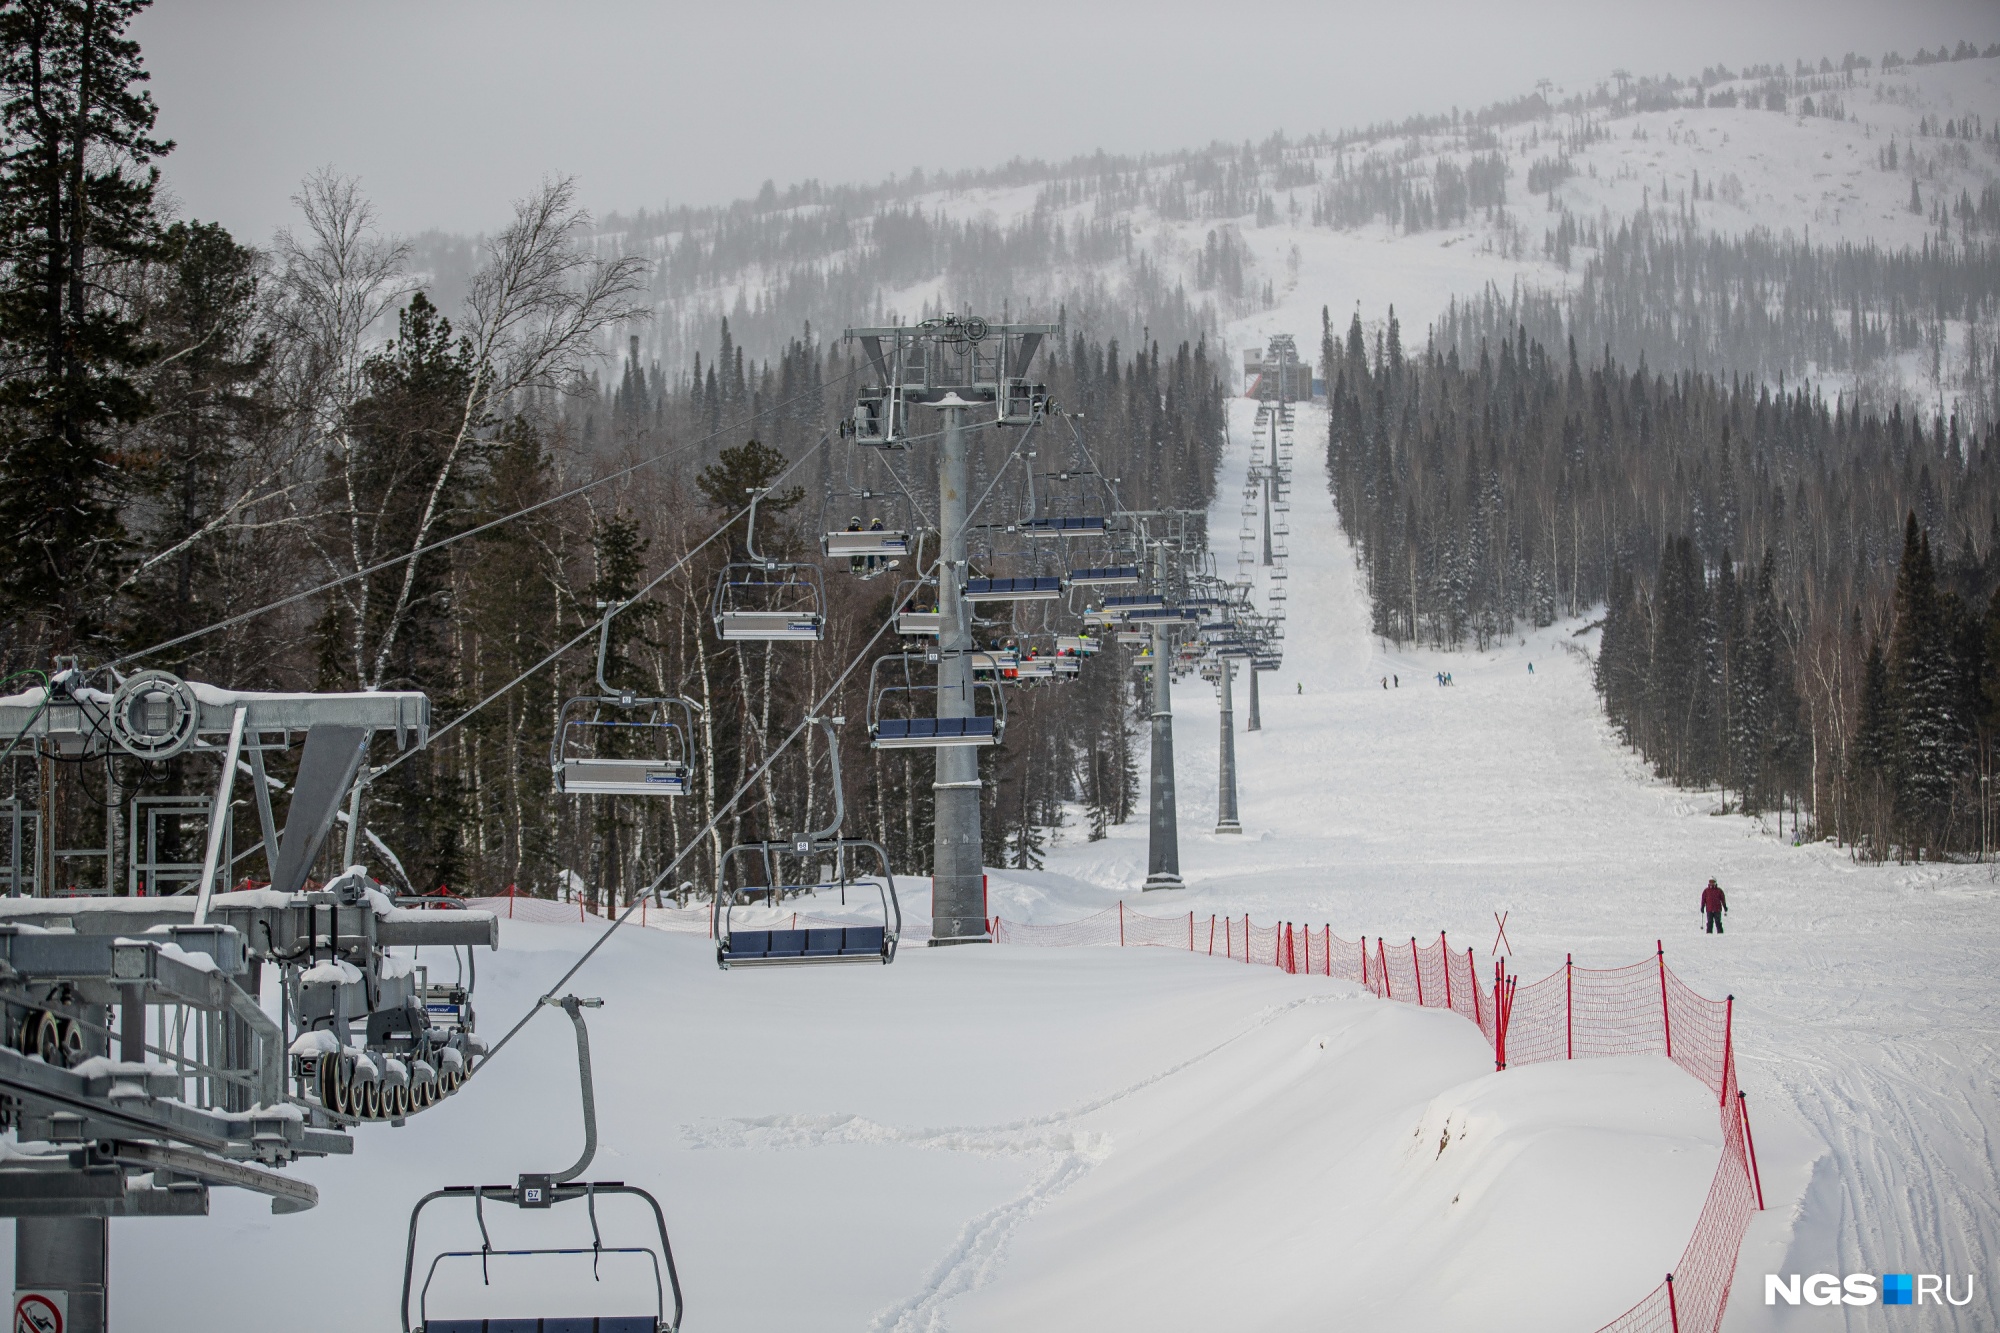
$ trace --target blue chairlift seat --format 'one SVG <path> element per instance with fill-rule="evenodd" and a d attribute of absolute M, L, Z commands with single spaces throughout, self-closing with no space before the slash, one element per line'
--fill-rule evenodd
<path fill-rule="evenodd" d="M 986 715 L 953 718 L 922 717 L 906 719 L 885 718 L 876 723 L 873 729 L 872 747 L 879 749 L 910 748 L 935 748 L 972 745 L 976 746 L 993 745 L 997 740 L 994 716 Z"/>
<path fill-rule="evenodd" d="M 1028 519 L 1018 524 L 1019 530 L 1025 533 L 1044 535 L 1052 535 L 1067 538 L 1102 536 L 1106 529 L 1106 520 L 1100 516 L 1072 517 L 1057 516 Z"/>
<path fill-rule="evenodd" d="M 417 1326 L 421 1333 L 660 1333 L 660 1322 L 651 1315 L 581 1315 L 577 1317 L 549 1319 L 435 1319 Z"/>
<path fill-rule="evenodd" d="M 761 930 L 731 929 L 718 944 L 718 961 L 724 966 L 780 965 L 789 963 L 856 962 L 888 962 L 887 931 L 882 925 Z"/>
<path fill-rule="evenodd" d="M 1159 607 L 1129 611 L 1124 616 L 1127 624 L 1161 624 L 1174 625 L 1187 624 L 1192 625 L 1198 623 L 1198 613 L 1177 607 Z"/>
<path fill-rule="evenodd" d="M 1000 600 L 1053 600 L 1061 596 L 1061 580 L 1056 575 L 1006 578 L 972 578 L 965 584 L 964 597 L 971 601 Z"/>
<path fill-rule="evenodd" d="M 1067 576 L 1068 585 L 1075 587 L 1104 586 L 1126 586 L 1137 583 L 1141 576 L 1137 566 L 1109 566 L 1105 567 L 1088 567 L 1071 570 Z"/>
<path fill-rule="evenodd" d="M 1134 612 L 1160 610 L 1166 608 L 1164 598 L 1157 594 L 1137 594 L 1106 598 L 1101 609 L 1109 613 L 1129 615 Z"/>

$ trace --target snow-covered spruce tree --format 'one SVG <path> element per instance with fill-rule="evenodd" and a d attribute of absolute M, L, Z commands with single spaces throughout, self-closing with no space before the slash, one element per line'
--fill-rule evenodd
<path fill-rule="evenodd" d="M 1912 510 L 1907 520 L 1904 547 L 1895 590 L 1895 622 L 1888 653 L 1891 696 L 1895 721 L 1893 755 L 1895 813 L 1899 832 L 1911 848 L 1937 848 L 1945 835 L 1953 794 L 1966 762 L 1968 734 L 1961 708 L 1960 670 L 1946 607 L 1939 593 L 1929 539 Z"/>
<path fill-rule="evenodd" d="M 15 645 L 34 654 L 100 638 L 106 630 L 106 598 L 120 576 L 128 539 L 119 509 L 131 479 L 130 460 L 119 459 L 116 432 L 144 417 L 150 404 L 137 376 L 154 354 L 125 290 L 136 265 L 160 253 L 156 159 L 174 146 L 152 135 L 156 114 L 138 46 L 125 32 L 147 0 L 15 0 L 0 7 L 0 366 L 0 584 Z"/>

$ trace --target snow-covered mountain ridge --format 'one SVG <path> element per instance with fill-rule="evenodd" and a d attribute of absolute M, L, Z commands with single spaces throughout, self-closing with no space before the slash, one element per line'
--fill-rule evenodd
<path fill-rule="evenodd" d="M 1058 164 L 1025 163 L 948 177 L 916 173 L 869 188 L 803 184 L 719 209 L 669 208 L 606 216 L 597 243 L 652 258 L 654 321 L 638 331 L 644 355 L 669 376 L 683 373 L 728 317 L 736 344 L 760 361 L 807 328 L 823 334 L 860 320 L 913 319 L 950 307 L 1057 316 L 1100 336 L 1171 342 L 1205 333 L 1248 348 L 1269 330 L 1314 327 L 1322 306 L 1380 321 L 1393 302 L 1406 330 L 1423 330 L 1451 306 L 1488 288 L 1571 292 L 1605 243 L 1639 213 L 1693 236 L 1872 246 L 1883 252 L 1949 250 L 1990 272 L 2000 227 L 2000 49 L 1978 54 L 1962 43 L 1954 57 L 1882 68 L 1848 62 L 1705 72 L 1696 80 L 1628 80 L 1566 97 L 1549 89 L 1497 106 L 1353 132 L 1126 158 L 1101 154 Z M 1965 374 L 1967 325 L 1991 326 L 1991 308 L 1938 314 L 1937 354 L 1901 358 L 1880 387 L 1924 399 Z M 448 303 L 470 250 L 455 238 L 429 237 L 417 248 Z M 1801 371 L 1826 380 L 1854 368 L 1815 363 Z"/>

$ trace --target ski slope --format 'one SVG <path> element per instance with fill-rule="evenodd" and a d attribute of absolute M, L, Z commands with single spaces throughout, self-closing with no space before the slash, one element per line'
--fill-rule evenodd
<path fill-rule="evenodd" d="M 1473 1027 L 1448 1013 L 1377 1002 L 1344 984 L 1152 949 L 907 948 L 893 967 L 718 973 L 705 939 L 635 929 L 613 939 L 575 988 L 607 1001 L 592 1017 L 603 1145 L 590 1175 L 645 1185 L 667 1204 L 693 1329 L 1316 1328 L 1357 1322 L 1416 1329 L 1592 1329 L 1639 1298 L 1680 1255 L 1717 1160 L 1715 1115 L 1700 1085 L 1653 1057 L 1493 1071 Z M 1237 735 L 1243 836 L 1213 836 L 1217 707 L 1198 678 L 1175 688 L 1184 892 L 1143 895 L 1144 822 L 1092 844 L 1068 832 L 1043 872 L 995 871 L 993 910 L 1018 920 L 1069 920 L 1121 898 L 1134 910 L 1326 921 L 1348 936 L 1450 933 L 1485 960 L 1501 910 L 1519 974 L 1634 960 L 1662 938 L 1676 969 L 1707 994 L 1736 994 L 1738 1043 L 1769 1203 L 1746 1242 L 1728 1329 L 1887 1327 L 1882 1310 L 1772 1310 L 1760 1304 L 1764 1272 L 1975 1272 L 2000 1246 L 1991 998 L 1996 890 L 1985 868 L 1860 868 L 1830 846 L 1799 847 L 1651 779 L 1605 735 L 1570 626 L 1485 655 L 1390 653 L 1370 637 L 1354 564 L 1327 503 L 1316 411 L 1298 421 L 1286 668 L 1265 683 L 1262 732 Z M 578 1143 L 570 1032 L 548 1015 L 457 1097 L 399 1129 L 362 1126 L 354 1158 L 304 1164 L 324 1200 L 312 1213 L 275 1219 L 250 1198 L 218 1191 L 211 1220 L 120 1222 L 114 1229 L 114 1306 L 161 1330 L 249 1327 L 189 1294 L 226 1293 L 230 1310 L 280 1310 L 301 1331 L 393 1328 L 407 1210 L 423 1190 L 566 1166 Z M 591 927 L 506 924 L 502 950 L 480 961 L 481 1027 L 501 1031 L 592 937 Z M 575 1267 L 459 1280 L 456 1313 L 614 1312 L 625 1286 Z M 1215 532 L 1231 544 L 1252 405 L 1239 402 Z M 1731 892 L 1730 934 L 1701 937 L 1694 895 L 1711 873 Z M 1974 1309 L 1924 1314 L 1927 1329 L 1994 1326 L 1984 1283 Z M 523 1237 L 521 1218 L 495 1217 L 497 1243 Z M 570 1242 L 586 1239 L 582 1219 L 548 1218 Z M 469 1224 L 425 1241 L 477 1245 Z"/>
<path fill-rule="evenodd" d="M 1752 1224 L 1727 1329 L 1790 1326 L 1760 1302 L 1764 1272 L 1989 1272 L 1983 1260 L 2000 1252 L 2000 1045 L 1991 1016 L 2000 946 L 1999 896 L 1991 866 L 1862 867 L 1832 845 L 1795 846 L 1755 821 L 1713 814 L 1718 799 L 1660 784 L 1607 733 L 1584 659 L 1595 638 L 1562 624 L 1489 654 L 1394 652 L 1373 638 L 1351 549 L 1336 531 L 1326 493 L 1322 411 L 1303 409 L 1297 431 L 1286 664 L 1262 693 L 1264 731 L 1237 735 L 1242 837 L 1212 835 L 1218 716 L 1213 690 L 1192 680 L 1174 693 L 1185 899 L 1191 909 L 1332 922 L 1337 932 L 1478 937 L 1484 958 L 1500 911 L 1524 979 L 1552 972 L 1572 950 L 1581 966 L 1629 962 L 1663 940 L 1673 965 L 1704 994 L 1735 994 L 1740 1075 L 1750 1099 L 1769 1211 Z M 1144 827 L 1125 827 L 1101 843 L 1064 846 L 1050 864 L 1099 885 L 1138 882 L 1145 865 Z M 1232 535 L 1253 404 L 1241 403 L 1211 529 Z M 1712 874 L 1730 894 L 1729 934 L 1702 937 L 1696 895 Z M 2000 1317 L 1985 1283 L 1970 1309 L 1925 1315 L 1927 1327 L 1994 1328 Z M 1816 1327 L 1883 1327 L 1884 1310 L 1793 1311 Z"/>

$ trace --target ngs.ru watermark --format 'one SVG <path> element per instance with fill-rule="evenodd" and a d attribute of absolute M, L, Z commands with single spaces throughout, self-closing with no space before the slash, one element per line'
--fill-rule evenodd
<path fill-rule="evenodd" d="M 1964 1296 L 1958 1296 L 1958 1275 L 1917 1274 L 1884 1274 L 1879 1279 L 1871 1274 L 1836 1275 L 1821 1273 L 1808 1276 L 1767 1274 L 1765 1278 L 1765 1305 L 1774 1305 L 1782 1301 L 1789 1304 L 1867 1306 L 1879 1302 L 1888 1306 L 1931 1304 L 1965 1306 L 1973 1299 L 1973 1275 L 1963 1275 Z"/>

